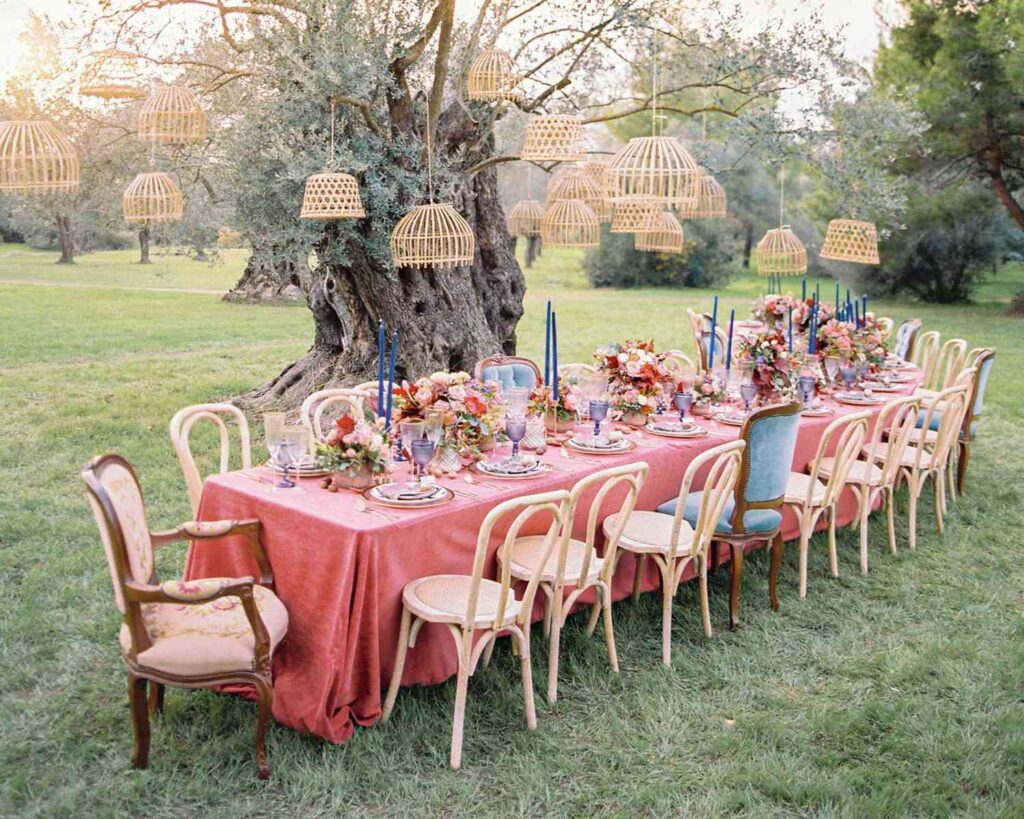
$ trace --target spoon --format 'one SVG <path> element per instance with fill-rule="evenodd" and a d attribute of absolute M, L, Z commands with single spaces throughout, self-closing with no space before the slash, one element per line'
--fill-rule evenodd
<path fill-rule="evenodd" d="M 471 474 L 467 473 L 463 478 L 465 482 L 472 485 L 481 486 L 497 490 L 498 488 L 493 484 L 481 481 L 477 479 Z"/>

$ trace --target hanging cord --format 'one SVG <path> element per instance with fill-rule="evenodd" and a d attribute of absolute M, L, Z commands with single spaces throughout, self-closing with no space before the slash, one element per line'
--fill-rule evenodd
<path fill-rule="evenodd" d="M 428 107 L 426 142 L 428 172 L 428 202 L 433 205 L 433 182 L 432 177 L 433 173 L 432 162 L 432 132 Z"/>
<path fill-rule="evenodd" d="M 780 179 L 780 223 L 779 221 L 780 229 L 784 224 L 784 192 L 785 186 L 784 163 L 780 167 L 780 171 L 779 175 Z"/>
<path fill-rule="evenodd" d="M 332 97 L 331 102 L 330 136 L 330 138 L 328 169 L 333 170 L 334 166 L 335 150 L 335 129 L 336 107 L 336 102 Z"/>
<path fill-rule="evenodd" d="M 657 30 L 655 29 L 652 36 L 652 136 L 657 136 L 657 76 L 658 66 L 657 43 Z"/>

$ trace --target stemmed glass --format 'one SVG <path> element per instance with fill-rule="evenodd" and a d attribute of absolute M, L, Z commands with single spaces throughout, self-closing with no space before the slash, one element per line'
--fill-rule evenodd
<path fill-rule="evenodd" d="M 857 368 L 855 363 L 850 360 L 844 360 L 839 369 L 840 374 L 845 384 L 847 390 L 851 389 L 857 376 Z"/>
<path fill-rule="evenodd" d="M 601 424 L 607 417 L 609 411 L 610 405 L 607 400 L 599 399 L 589 401 L 589 414 L 591 419 L 594 423 L 594 437 L 596 441 L 601 441 L 600 428 Z"/>
<path fill-rule="evenodd" d="M 298 464 L 303 456 L 307 454 L 309 446 L 309 430 L 302 426 L 291 426 L 284 428 L 278 441 L 278 458 L 283 472 L 281 481 L 276 485 L 281 488 L 294 488 L 297 484 L 289 478 L 289 468 L 296 467 L 296 477 Z"/>
<path fill-rule="evenodd" d="M 744 411 L 749 414 L 751 402 L 756 398 L 757 392 L 757 385 L 751 380 L 744 380 L 740 386 L 740 395 L 744 403 Z"/>
<path fill-rule="evenodd" d="M 524 437 L 526 432 L 526 419 L 524 414 L 512 414 L 506 411 L 505 424 L 505 433 L 512 444 L 512 452 L 509 461 L 512 465 L 520 463 L 520 443 Z"/>
<path fill-rule="evenodd" d="M 425 413 L 424 428 L 424 435 L 433 443 L 436 449 L 440 444 L 444 434 L 444 412 L 440 410 L 429 410 Z"/>
<path fill-rule="evenodd" d="M 527 406 L 529 401 L 530 392 L 527 388 L 517 387 L 506 389 L 502 391 L 502 399 L 506 408 L 506 413 L 516 417 L 525 416 Z"/>
<path fill-rule="evenodd" d="M 422 480 L 426 466 L 430 463 L 433 458 L 435 450 L 435 444 L 431 439 L 424 437 L 412 439 L 411 446 L 411 456 L 418 473 L 418 481 L 422 486 Z"/>
<path fill-rule="evenodd" d="M 425 424 L 423 421 L 415 420 L 408 420 L 400 422 L 400 451 L 404 450 L 408 452 L 410 457 L 412 456 L 412 448 L 413 442 L 422 438 L 424 434 Z M 415 473 L 415 464 L 413 464 L 413 470 Z"/>
<path fill-rule="evenodd" d="M 281 468 L 283 460 L 282 445 L 284 436 L 286 413 L 282 412 L 272 412 L 263 414 L 265 441 L 272 463 Z M 278 485 L 284 487 L 288 486 L 286 474 Z"/>
<path fill-rule="evenodd" d="M 681 424 L 684 421 L 686 412 L 693 403 L 695 397 L 690 389 L 684 389 L 675 393 L 673 401 L 675 407 L 679 412 L 679 420 Z"/>
<path fill-rule="evenodd" d="M 798 377 L 798 385 L 804 404 L 804 410 L 811 410 L 811 400 L 813 397 L 817 381 L 815 375 L 803 374 Z"/>
<path fill-rule="evenodd" d="M 673 405 L 673 401 L 677 390 L 677 383 L 674 377 L 670 377 L 660 381 L 661 397 L 661 407 L 659 410 L 659 414 L 669 407 Z"/>
<path fill-rule="evenodd" d="M 841 361 L 839 356 L 825 356 L 824 364 L 828 380 L 830 386 L 835 384 L 837 373 L 839 372 Z"/>

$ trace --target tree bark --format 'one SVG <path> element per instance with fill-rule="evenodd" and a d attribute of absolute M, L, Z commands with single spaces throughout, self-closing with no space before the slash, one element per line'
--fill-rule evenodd
<path fill-rule="evenodd" d="M 376 368 L 378 322 L 383 321 L 389 336 L 398 332 L 396 379 L 414 378 L 440 370 L 472 370 L 477 360 L 497 352 L 515 353 L 516 325 L 521 315 L 525 281 L 514 254 L 514 244 L 506 229 L 493 168 L 464 178 L 454 205 L 470 224 L 477 240 L 473 265 L 454 269 L 390 269 L 371 256 L 357 238 L 346 245 L 347 266 L 322 261 L 313 272 L 307 301 L 315 319 L 315 338 L 308 354 L 281 372 L 277 377 L 240 400 L 248 409 L 272 406 L 294 407 L 312 391 L 333 384 L 351 384 L 372 378 Z M 321 243 L 331 242 L 330 226 Z"/>
<path fill-rule="evenodd" d="M 526 237 L 525 258 L 525 266 L 529 269 L 533 267 L 533 263 L 540 254 L 540 236 L 530 236 Z"/>
<path fill-rule="evenodd" d="M 305 258 L 298 254 L 286 254 L 277 248 L 254 248 L 241 277 L 234 287 L 224 297 L 224 301 L 255 303 L 264 302 L 299 301 L 308 295 L 312 282 L 312 273 Z"/>
<path fill-rule="evenodd" d="M 750 268 L 750 264 L 754 239 L 753 225 L 750 223 L 744 223 L 744 243 L 742 261 L 742 267 L 745 271 Z"/>
<path fill-rule="evenodd" d="M 150 264 L 150 229 L 148 225 L 144 225 L 138 232 L 138 238 L 140 249 L 140 255 L 139 264 Z"/>
<path fill-rule="evenodd" d="M 74 263 L 74 256 L 75 252 L 74 241 L 70 217 L 63 215 L 57 215 L 55 219 L 58 232 L 59 243 L 61 255 L 57 262 L 59 264 L 70 264 Z"/>

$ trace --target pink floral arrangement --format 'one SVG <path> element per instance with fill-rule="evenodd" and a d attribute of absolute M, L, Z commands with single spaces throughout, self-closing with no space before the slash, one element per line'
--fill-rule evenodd
<path fill-rule="evenodd" d="M 653 341 L 628 340 L 622 344 L 596 350 L 595 355 L 600 371 L 608 376 L 612 407 L 619 416 L 626 414 L 652 414 L 657 410 L 659 398 L 662 393 L 661 382 L 671 375 L 664 365 L 664 355 L 655 352 Z"/>
<path fill-rule="evenodd" d="M 498 383 L 475 380 L 466 372 L 436 372 L 429 376 L 418 379 L 411 385 L 405 380 L 394 392 L 399 421 L 424 418 L 428 410 L 443 411 L 447 442 L 462 451 L 476 449 L 483 440 L 493 437 L 500 429 L 501 416 L 500 389 Z"/>
<path fill-rule="evenodd" d="M 384 428 L 384 418 L 379 418 L 373 423 L 355 419 L 348 415 L 343 415 L 335 421 L 334 427 L 323 442 L 318 442 L 315 447 L 317 462 L 322 467 L 354 477 L 367 468 L 375 475 L 386 471 L 389 457 L 390 439 Z"/>
<path fill-rule="evenodd" d="M 769 329 L 757 335 L 743 339 L 739 347 L 739 355 L 752 369 L 752 377 L 763 400 L 790 394 L 792 390 L 792 381 L 798 374 L 796 354 L 789 352 L 786 335 L 780 331 Z"/>
<path fill-rule="evenodd" d="M 567 421 L 577 418 L 577 414 L 580 409 L 581 397 L 579 388 L 574 385 L 559 383 L 559 398 L 557 402 L 554 400 L 552 387 L 548 385 L 538 385 L 532 390 L 527 409 L 529 413 L 540 416 L 547 416 L 554 412 L 558 421 Z"/>
<path fill-rule="evenodd" d="M 772 294 L 756 299 L 751 308 L 751 314 L 753 318 L 772 326 L 779 320 L 788 320 L 789 312 L 792 308 L 795 327 L 803 312 L 808 309 L 807 305 L 800 300 L 787 294 Z"/>
<path fill-rule="evenodd" d="M 696 405 L 707 405 L 725 402 L 728 398 L 728 392 L 724 385 L 711 374 L 706 371 L 701 371 L 694 380 L 692 389 Z"/>
<path fill-rule="evenodd" d="M 882 366 L 887 353 L 887 343 L 883 333 L 875 322 L 873 316 L 869 316 L 861 329 L 856 329 L 854 322 L 842 322 L 834 319 L 818 328 L 818 353 L 823 356 L 837 356 L 841 358 L 851 358 L 868 363 L 874 370 Z"/>

